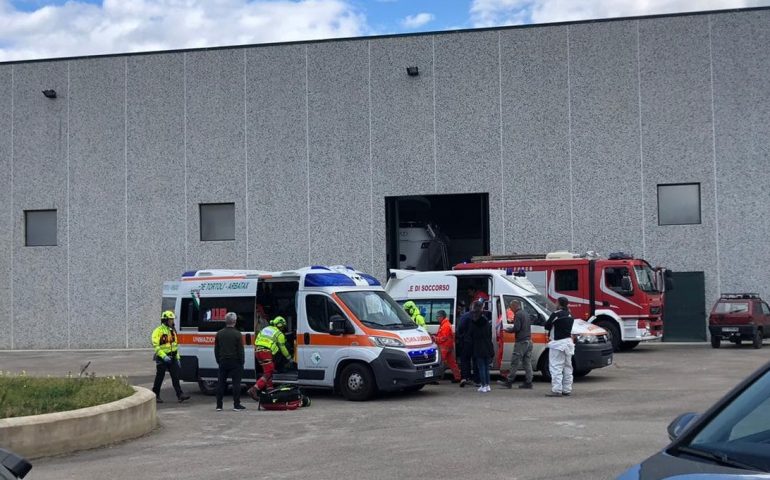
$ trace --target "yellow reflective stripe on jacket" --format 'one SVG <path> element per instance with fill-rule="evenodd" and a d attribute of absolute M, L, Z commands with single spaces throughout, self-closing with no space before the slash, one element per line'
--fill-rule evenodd
<path fill-rule="evenodd" d="M 280 330 L 275 327 L 269 326 L 262 329 L 255 340 L 255 346 L 269 349 L 273 355 L 277 354 L 279 350 L 287 359 L 291 359 L 289 352 L 285 345 L 286 341 L 285 336 Z"/>
<path fill-rule="evenodd" d="M 163 323 L 153 330 L 151 340 L 156 355 L 160 358 L 164 358 L 169 354 L 177 351 L 178 347 L 177 336 L 175 332 Z"/>

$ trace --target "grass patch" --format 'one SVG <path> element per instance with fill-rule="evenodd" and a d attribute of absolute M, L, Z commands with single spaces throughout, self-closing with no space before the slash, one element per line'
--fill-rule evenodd
<path fill-rule="evenodd" d="M 125 378 L 119 377 L 97 377 L 93 375 L 81 377 L 34 377 L 23 375 L 12 375 L 0 373 L 0 418 L 4 418 L 34 415 L 73 410 L 112 402 L 132 395 L 134 391 Z"/>

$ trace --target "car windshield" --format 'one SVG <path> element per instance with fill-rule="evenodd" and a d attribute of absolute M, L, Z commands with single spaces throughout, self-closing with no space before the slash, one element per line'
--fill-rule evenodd
<path fill-rule="evenodd" d="M 634 266 L 635 271 L 639 288 L 643 291 L 652 293 L 659 291 L 655 288 L 655 284 L 654 282 L 655 276 L 652 270 L 647 264 Z"/>
<path fill-rule="evenodd" d="M 386 293 L 381 291 L 349 291 L 336 294 L 342 301 L 364 325 L 372 328 L 387 329 L 393 330 L 415 328 L 416 325 L 401 307 Z"/>
<path fill-rule="evenodd" d="M 739 394 L 706 424 L 700 430 L 688 443 L 681 446 L 699 453 L 704 453 L 711 456 L 721 463 L 729 463 L 760 471 L 770 471 L 770 369 Z"/>

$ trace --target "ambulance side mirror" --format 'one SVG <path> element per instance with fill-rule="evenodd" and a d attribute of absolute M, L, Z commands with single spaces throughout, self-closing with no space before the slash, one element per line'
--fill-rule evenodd
<path fill-rule="evenodd" d="M 329 319 L 329 334 L 334 335 L 342 335 L 346 333 L 347 329 L 347 320 L 339 315 L 332 315 Z"/>

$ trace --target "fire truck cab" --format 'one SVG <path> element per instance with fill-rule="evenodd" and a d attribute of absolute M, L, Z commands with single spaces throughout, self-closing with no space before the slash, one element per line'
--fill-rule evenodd
<path fill-rule="evenodd" d="M 605 329 L 609 334 L 615 351 L 629 350 L 637 346 L 640 342 L 660 340 L 663 332 L 663 291 L 670 274 L 664 269 L 654 269 L 644 260 L 620 253 L 602 259 L 592 252 L 582 255 L 566 252 L 554 252 L 544 255 L 516 255 L 473 257 L 471 261 L 456 265 L 454 270 L 479 269 L 498 269 L 513 272 L 525 272 L 528 279 L 553 302 L 562 295 L 570 301 L 570 309 L 575 317 L 584 319 Z"/>

